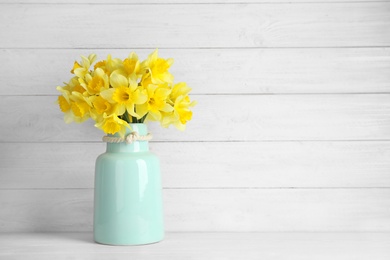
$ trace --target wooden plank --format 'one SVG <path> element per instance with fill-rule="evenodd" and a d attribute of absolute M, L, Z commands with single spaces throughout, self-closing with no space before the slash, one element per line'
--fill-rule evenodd
<path fill-rule="evenodd" d="M 160 243 L 149 245 L 145 247 L 110 247 L 97 244 L 93 242 L 93 234 L 89 232 L 73 233 L 6 233 L 0 234 L 0 258 L 15 260 L 28 258 L 34 260 L 70 259 L 97 260 L 115 259 L 119 260 L 132 258 L 143 260 L 149 259 L 176 260 L 188 259 L 188 255 L 193 259 L 244 259 L 248 260 L 271 259 L 309 260 L 313 259 L 322 260 L 364 260 L 368 259 L 385 260 L 390 259 L 390 233 L 384 233 L 245 233 L 190 233 L 167 233 L 165 239 Z"/>
<path fill-rule="evenodd" d="M 168 49 L 160 50 L 160 55 L 164 57 L 175 57 L 175 62 L 171 70 L 177 82 L 186 81 L 193 89 L 193 93 L 202 94 L 228 93 L 233 94 L 248 93 L 361 93 L 390 92 L 390 48 L 366 48 L 312 49 Z M 130 51 L 136 51 L 143 60 L 153 49 L 138 49 L 134 50 L 116 49 L 93 49 L 89 50 L 71 49 L 41 49 L 32 51 L 27 49 L 1 49 L 0 58 L 6 66 L 2 68 L 3 74 L 0 80 L 0 95 L 48 95 L 59 94 L 54 87 L 70 80 L 71 75 L 69 72 L 74 60 L 79 60 L 80 55 L 98 54 L 98 59 L 105 59 L 109 53 L 116 57 L 127 57 Z"/>
<path fill-rule="evenodd" d="M 224 142 L 220 143 L 208 142 L 194 143 L 150 143 L 152 151 L 160 157 L 163 183 L 164 188 L 233 188 L 319 187 L 317 188 L 332 187 L 338 188 L 347 187 L 357 188 L 362 187 L 390 187 L 390 142 Z M 94 174 L 94 164 L 97 156 L 105 151 L 105 144 L 99 143 L 0 143 L 0 189 L 39 189 L 62 188 L 93 188 Z"/>
<path fill-rule="evenodd" d="M 164 206 L 166 230 L 171 231 L 223 232 L 228 231 L 260 231 L 264 232 L 279 231 L 327 231 L 344 232 L 355 231 L 390 232 L 390 189 L 165 189 L 164 194 Z M 61 190 L 0 190 L 0 204 L 3 208 L 0 212 L 0 232 L 19 232 L 92 231 L 93 189 L 63 189 Z"/>
<path fill-rule="evenodd" d="M 390 136 L 390 94 L 354 95 L 348 95 L 208 95 L 192 96 L 199 103 L 194 109 L 193 121 L 189 122 L 187 131 L 181 132 L 175 129 L 163 129 L 156 123 L 150 124 L 150 130 L 154 135 L 156 141 L 241 141 L 288 140 L 388 140 Z M 52 96 L 1 96 L 0 101 L 0 111 L 6 111 L 0 121 L 0 142 L 38 142 L 99 141 L 104 134 L 98 129 L 94 128 L 91 120 L 81 124 L 64 124 L 62 113 L 55 103 L 56 97 Z"/>
<path fill-rule="evenodd" d="M 198 5 L 63 5 L 25 5 L 3 5 L 0 17 L 0 48 L 138 48 L 153 48 L 157 47 L 182 48 L 205 47 L 314 47 L 390 46 L 390 34 L 388 29 L 390 25 L 390 3 L 386 2 L 348 4 L 349 3 L 305 3 L 293 5 L 241 5 L 237 4 L 227 5 L 216 4 Z"/>

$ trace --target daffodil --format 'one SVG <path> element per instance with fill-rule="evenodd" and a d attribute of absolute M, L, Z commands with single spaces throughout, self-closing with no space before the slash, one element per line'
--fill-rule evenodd
<path fill-rule="evenodd" d="M 92 108 L 92 104 L 89 100 L 88 98 L 77 92 L 73 92 L 71 96 L 70 95 L 71 103 L 71 109 L 74 115 L 73 120 L 77 122 L 82 122 L 86 120 L 90 117 L 90 109 Z"/>
<path fill-rule="evenodd" d="M 74 64 L 72 70 L 70 71 L 73 75 L 75 72 L 74 73 L 75 69 L 82 68 L 82 66 L 76 61 L 74 61 Z"/>
<path fill-rule="evenodd" d="M 88 56 L 88 58 L 84 56 L 81 56 L 82 59 L 81 64 L 76 61 L 74 64 L 73 68 L 71 71 L 71 72 L 80 78 L 84 78 L 84 77 L 89 71 L 89 69 L 91 65 L 95 60 L 96 59 L 96 55 L 94 54 L 92 54 Z"/>
<path fill-rule="evenodd" d="M 133 52 L 131 52 L 128 57 L 124 60 L 123 61 L 123 69 L 127 76 L 137 75 L 138 78 L 138 76 L 140 73 L 140 62 L 137 55 Z"/>
<path fill-rule="evenodd" d="M 154 50 L 144 61 L 140 61 L 137 55 L 133 51 L 123 60 L 108 55 L 106 59 L 95 63 L 96 55 L 92 54 L 87 57 L 81 55 L 81 62 L 76 61 L 71 72 L 74 76 L 63 86 L 57 88 L 62 94 L 56 99 L 60 109 L 64 114 L 64 122 L 82 122 L 91 117 L 96 122 L 95 126 L 110 134 L 114 134 L 118 132 L 123 136 L 130 123 L 141 123 L 145 121 L 159 121 L 163 128 L 173 124 L 179 129 L 184 130 L 186 123 L 193 118 L 190 108 L 196 104 L 190 100 L 188 95 L 191 90 L 184 82 L 173 84 L 173 76 L 169 71 L 174 59 L 165 59 L 158 56 L 158 50 Z"/>
<path fill-rule="evenodd" d="M 168 70 L 173 63 L 173 58 L 165 59 L 158 57 L 158 50 L 156 50 L 151 54 L 150 54 L 146 60 L 142 62 L 141 66 L 144 71 L 146 71 L 145 77 L 146 77 L 150 76 L 151 78 L 152 83 L 156 84 L 171 83 L 173 82 L 173 76 Z"/>
<path fill-rule="evenodd" d="M 64 121 L 67 123 L 69 123 L 73 121 L 73 117 L 71 109 L 72 101 L 70 100 L 70 96 L 71 94 L 69 90 L 69 87 L 67 86 L 62 87 L 59 86 L 58 85 L 57 90 L 61 92 L 62 95 L 58 96 L 57 100 L 58 106 L 59 104 L 60 109 L 64 114 Z"/>
<path fill-rule="evenodd" d="M 107 72 L 108 74 L 108 70 L 106 68 L 106 62 L 107 61 L 103 60 L 98 62 L 94 65 L 94 70 L 97 70 L 95 69 L 100 68 L 104 70 L 106 74 Z"/>
<path fill-rule="evenodd" d="M 78 92 L 82 94 L 87 90 L 85 89 L 81 86 L 79 82 L 79 78 L 76 76 L 74 77 L 72 77 L 68 83 L 65 83 L 64 81 L 65 86 L 59 87 L 57 87 L 57 91 L 58 90 L 62 92 L 63 89 L 64 90 L 69 91 L 67 92 L 72 93 L 74 91 Z M 62 90 L 58 89 L 61 88 Z"/>
<path fill-rule="evenodd" d="M 70 103 L 70 99 L 71 91 L 70 87 L 67 85 L 63 87 L 59 86 L 56 87 L 56 88 L 60 93 L 61 91 L 61 93 L 65 100 L 66 101 L 69 103 Z"/>
<path fill-rule="evenodd" d="M 109 80 L 107 74 L 105 74 L 104 70 L 100 68 L 95 69 L 92 73 L 87 73 L 85 76 L 85 80 L 80 78 L 79 81 L 81 85 L 85 89 L 87 90 L 90 95 L 92 95 L 100 93 L 101 91 L 109 88 Z"/>
<path fill-rule="evenodd" d="M 186 127 L 186 123 L 190 120 L 192 119 L 192 111 L 188 108 L 195 105 L 195 103 L 190 103 L 188 97 L 188 101 L 186 97 L 181 96 L 176 100 L 173 112 L 165 115 L 162 120 L 161 123 L 162 126 L 166 127 L 172 124 L 178 129 L 182 131 L 184 131 Z"/>
<path fill-rule="evenodd" d="M 103 71 L 108 75 L 106 76 L 110 76 L 114 71 L 123 69 L 123 62 L 121 59 L 117 58 L 115 58 L 113 59 L 111 55 L 108 55 L 106 60 L 100 61 L 95 64 L 94 68 L 95 70 L 99 68 L 103 69 Z"/>
<path fill-rule="evenodd" d="M 60 97 L 59 95 L 57 101 L 62 112 L 66 113 L 67 112 L 71 110 L 71 105 L 64 96 L 61 95 Z"/>
<path fill-rule="evenodd" d="M 162 127 L 167 128 L 171 125 L 178 120 L 178 118 L 175 114 L 173 110 L 172 112 L 167 113 L 163 112 L 161 113 L 162 115 L 162 119 L 161 117 L 160 123 Z"/>
<path fill-rule="evenodd" d="M 191 91 L 191 87 L 190 89 L 185 82 L 182 82 L 175 84 L 172 89 L 170 96 L 170 99 L 174 102 L 180 96 L 184 96 L 189 95 L 187 94 Z"/>
<path fill-rule="evenodd" d="M 113 114 L 109 116 L 105 114 L 103 116 L 103 120 L 94 125 L 96 126 L 96 127 L 102 130 L 107 134 L 112 134 L 119 133 L 120 137 L 124 137 L 126 130 L 126 128 L 130 128 L 129 124 L 125 121 L 121 119 L 115 114 Z"/>
<path fill-rule="evenodd" d="M 87 90 L 82 86 L 81 85 L 78 79 L 80 78 L 76 77 L 73 77 L 67 85 L 69 88 L 70 92 L 74 92 L 72 91 L 78 92 L 82 94 Z"/>
<path fill-rule="evenodd" d="M 159 85 L 150 84 L 146 87 L 148 95 L 148 100 L 143 104 L 136 106 L 137 113 L 141 118 L 148 114 L 148 120 L 157 121 L 161 120 L 161 112 L 169 112 L 173 111 L 173 107 L 169 104 L 167 102 L 171 90 L 167 84 L 163 84 Z"/>
<path fill-rule="evenodd" d="M 178 117 L 179 120 L 177 121 L 184 125 L 189 121 L 192 119 L 192 111 L 190 111 L 190 107 L 192 107 L 196 104 L 195 102 L 191 102 L 189 96 L 179 96 L 175 101 L 174 108 L 174 112 Z"/>
<path fill-rule="evenodd" d="M 197 104 L 195 101 L 191 101 L 188 95 L 184 94 L 189 92 L 189 88 L 184 84 L 176 84 L 176 91 L 171 93 L 171 99 L 174 103 L 173 108 L 173 112 L 169 113 L 163 113 L 163 116 L 161 120 L 161 124 L 163 127 L 167 127 L 172 123 L 177 129 L 181 130 L 185 130 L 186 123 L 192 119 L 192 111 L 189 109 Z M 177 95 L 180 93 L 185 95 Z M 175 86 L 174 89 L 175 91 Z"/>
<path fill-rule="evenodd" d="M 147 95 L 146 90 L 138 88 L 137 82 L 131 79 L 129 79 L 118 73 L 112 73 L 110 77 L 110 84 L 113 88 L 101 92 L 101 96 L 113 104 L 118 104 L 117 114 L 122 115 L 126 112 L 132 116 L 139 118 L 139 115 L 135 111 L 135 105 L 145 103 L 147 100 Z"/>
<path fill-rule="evenodd" d="M 96 121 L 100 121 L 102 116 L 105 114 L 109 116 L 110 116 L 116 112 L 117 108 L 116 109 L 116 104 L 112 104 L 105 99 L 101 96 L 91 96 L 90 99 L 92 103 L 93 108 L 91 111 L 91 117 Z"/>

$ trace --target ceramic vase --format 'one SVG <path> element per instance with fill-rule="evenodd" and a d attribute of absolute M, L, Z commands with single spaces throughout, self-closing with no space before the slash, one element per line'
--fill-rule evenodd
<path fill-rule="evenodd" d="M 113 245 L 137 245 L 154 243 L 162 240 L 164 236 L 163 217 L 161 178 L 160 173 L 160 166 L 158 157 L 149 151 L 148 141 L 135 141 L 130 144 L 124 142 L 120 143 L 107 143 L 107 150 L 97 158 L 95 172 L 94 207 L 94 238 L 97 243 Z M 134 131 L 141 135 L 146 135 L 148 132 L 146 124 L 130 124 L 131 128 L 127 131 L 126 135 Z M 120 136 L 117 134 L 111 136 Z"/>

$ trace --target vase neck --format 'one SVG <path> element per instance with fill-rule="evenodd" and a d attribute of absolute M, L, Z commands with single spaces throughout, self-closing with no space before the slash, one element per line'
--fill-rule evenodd
<path fill-rule="evenodd" d="M 118 143 L 107 143 L 107 152 L 112 152 L 116 153 L 121 152 L 125 153 L 144 152 L 149 151 L 148 141 L 135 141 L 130 144 L 124 143 L 126 142 Z M 129 124 L 131 128 L 132 129 L 126 129 L 126 133 L 125 136 L 126 136 L 132 132 L 136 132 L 140 135 L 146 135 L 148 134 L 147 127 L 145 124 Z M 114 135 L 108 135 L 110 136 L 119 137 L 119 133 Z"/>

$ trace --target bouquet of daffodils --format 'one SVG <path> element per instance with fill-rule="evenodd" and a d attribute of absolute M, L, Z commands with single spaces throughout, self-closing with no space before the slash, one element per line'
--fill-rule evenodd
<path fill-rule="evenodd" d="M 87 57 L 82 56 L 81 62 L 75 62 L 71 73 L 75 75 L 65 86 L 56 87 L 62 93 L 58 98 L 59 107 L 64 114 L 65 123 L 76 122 L 82 122 L 90 118 L 96 121 L 95 126 L 102 130 L 107 134 L 119 133 L 122 138 L 130 123 L 142 123 L 146 121 L 159 121 L 164 128 L 172 124 L 180 130 L 184 130 L 186 124 L 192 117 L 191 107 L 196 103 L 190 100 L 188 95 L 191 90 L 183 81 L 174 85 L 172 74 L 168 71 L 174 60 L 159 58 L 157 49 L 147 57 L 147 59 L 141 62 L 133 51 L 126 59 L 112 58 L 109 54 L 106 60 L 98 61 L 91 70 L 91 66 L 95 61 L 96 55 L 92 54 Z"/>

